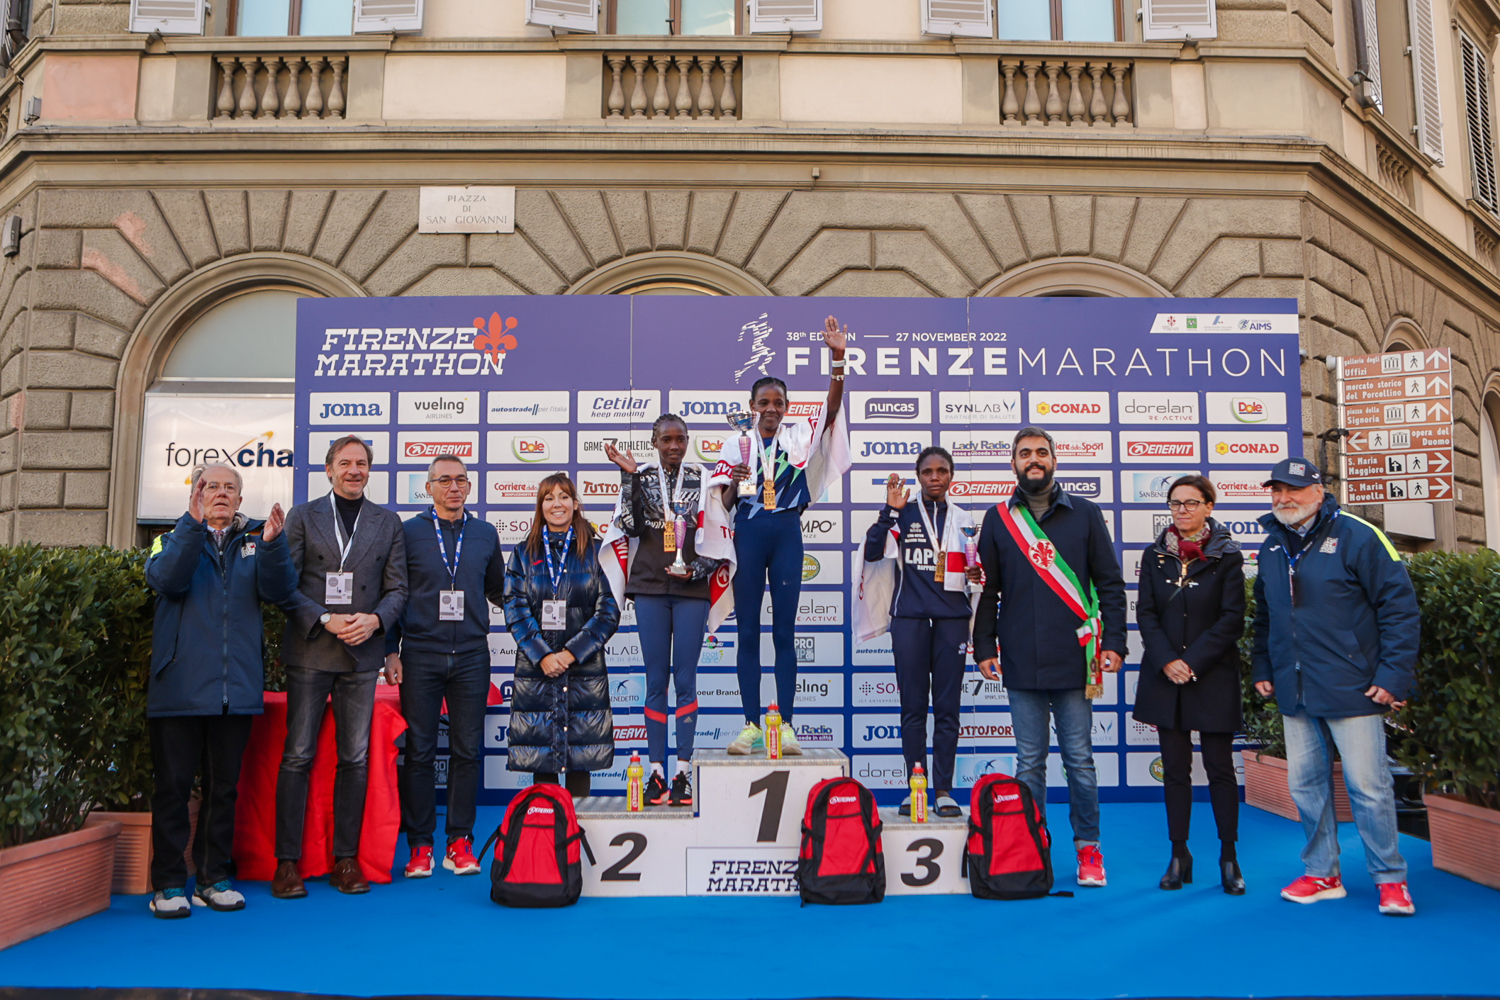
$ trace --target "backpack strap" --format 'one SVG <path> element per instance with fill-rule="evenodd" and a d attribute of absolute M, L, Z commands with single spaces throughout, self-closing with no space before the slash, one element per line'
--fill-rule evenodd
<path fill-rule="evenodd" d="M 592 851 L 586 836 L 586 832 L 581 826 L 577 833 L 567 839 L 566 844 L 570 844 L 575 840 L 579 841 L 582 849 L 588 859 L 591 866 L 597 866 L 597 861 Z"/>

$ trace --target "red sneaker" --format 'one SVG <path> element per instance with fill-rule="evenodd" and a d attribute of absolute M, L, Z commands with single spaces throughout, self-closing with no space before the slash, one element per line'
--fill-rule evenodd
<path fill-rule="evenodd" d="M 1379 884 L 1379 912 L 1388 915 L 1413 915 L 1415 911 L 1414 903 L 1408 889 L 1408 883 L 1404 882 Z"/>
<path fill-rule="evenodd" d="M 421 878 L 430 877 L 433 873 L 433 849 L 429 844 L 412 848 L 410 858 L 404 870 L 404 877 L 409 878 Z"/>
<path fill-rule="evenodd" d="M 1282 898 L 1293 902 L 1306 904 L 1328 899 L 1344 898 L 1347 894 L 1340 877 L 1336 875 L 1325 878 L 1316 878 L 1304 875 L 1296 880 L 1281 891 Z"/>
<path fill-rule="evenodd" d="M 1097 846 L 1089 846 L 1077 851 L 1077 883 L 1082 886 L 1101 887 L 1106 885 L 1106 874 L 1100 850 Z"/>
<path fill-rule="evenodd" d="M 457 839 L 448 845 L 443 863 L 444 867 L 458 875 L 470 875 L 479 873 L 481 869 L 480 863 L 472 853 L 472 838 L 462 837 Z"/>

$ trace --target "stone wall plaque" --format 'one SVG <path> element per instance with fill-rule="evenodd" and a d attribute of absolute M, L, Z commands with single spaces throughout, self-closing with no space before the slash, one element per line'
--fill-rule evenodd
<path fill-rule="evenodd" d="M 515 223 L 515 186 L 464 186 L 460 187 L 421 187 L 419 199 L 419 233 L 428 234 L 478 233 L 513 233 Z"/>

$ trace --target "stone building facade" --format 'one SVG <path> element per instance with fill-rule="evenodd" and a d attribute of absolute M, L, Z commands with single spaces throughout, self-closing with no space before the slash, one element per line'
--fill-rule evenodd
<path fill-rule="evenodd" d="M 1500 546 L 1500 483 L 1493 456 L 1500 408 L 1500 220 L 1482 168 L 1494 169 L 1487 93 L 1477 119 L 1471 96 L 1476 38 L 1487 82 L 1500 11 L 1472 0 L 1432 0 L 1439 101 L 1412 134 L 1413 72 L 1388 59 L 1380 107 L 1371 105 L 1349 0 L 1218 0 L 1216 39 L 1142 42 L 1135 22 L 1116 24 L 1113 43 L 942 37 L 922 33 L 923 0 L 823 0 L 821 33 L 654 37 L 567 33 L 527 24 L 527 0 L 427 0 L 420 32 L 242 38 L 218 3 L 201 37 L 130 32 L 130 3 L 34 0 L 27 39 L 0 88 L 0 218 L 19 217 L 19 242 L 0 268 L 0 542 L 134 545 L 143 400 L 181 333 L 216 303 L 244 289 L 283 288 L 319 296 L 613 293 L 664 283 L 724 294 L 960 296 L 1057 294 L 1296 297 L 1302 317 L 1305 453 L 1336 420 L 1327 358 L 1400 346 L 1453 348 L 1458 494 L 1409 545 Z M 515 184 L 515 234 L 419 235 L 417 193 L 423 184 Z"/>

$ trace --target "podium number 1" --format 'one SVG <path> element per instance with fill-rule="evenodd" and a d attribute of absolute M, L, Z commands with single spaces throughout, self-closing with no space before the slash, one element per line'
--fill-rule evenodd
<path fill-rule="evenodd" d="M 757 843 L 776 842 L 780 820 L 784 805 L 790 772 L 786 770 L 772 772 L 751 783 L 749 787 L 749 798 L 764 792 L 765 794 L 757 837 Z"/>

